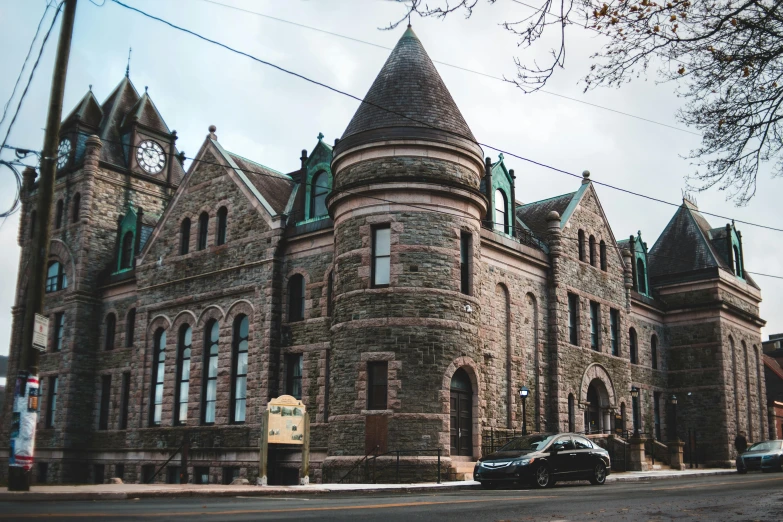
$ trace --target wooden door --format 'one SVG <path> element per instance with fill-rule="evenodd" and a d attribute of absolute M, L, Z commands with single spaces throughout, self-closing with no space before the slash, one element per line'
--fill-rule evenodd
<path fill-rule="evenodd" d="M 450 423 L 451 455 L 472 456 L 473 452 L 472 435 L 472 394 L 463 391 L 455 390 L 451 390 L 450 403 Z"/>

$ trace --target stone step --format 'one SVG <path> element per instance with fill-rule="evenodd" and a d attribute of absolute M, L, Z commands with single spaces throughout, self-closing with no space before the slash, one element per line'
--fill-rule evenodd
<path fill-rule="evenodd" d="M 449 476 L 454 478 L 454 480 L 473 480 L 473 471 L 475 466 L 475 462 L 471 461 L 459 461 L 451 463 Z"/>

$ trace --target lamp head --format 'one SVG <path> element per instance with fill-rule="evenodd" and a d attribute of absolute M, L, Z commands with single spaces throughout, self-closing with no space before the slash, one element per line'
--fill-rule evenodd
<path fill-rule="evenodd" d="M 520 388 L 519 393 L 520 398 L 524 399 L 528 397 L 530 390 L 524 385 Z"/>
<path fill-rule="evenodd" d="M 638 398 L 639 396 L 639 388 L 633 386 L 630 391 L 631 396 L 634 398 Z"/>

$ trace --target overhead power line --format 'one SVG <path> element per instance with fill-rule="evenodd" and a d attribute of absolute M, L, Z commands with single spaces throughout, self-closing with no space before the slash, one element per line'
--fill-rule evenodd
<path fill-rule="evenodd" d="M 498 147 L 480 142 L 471 137 L 449 130 L 439 128 L 428 123 L 363 99 L 355 95 L 331 86 L 252 55 L 205 36 L 134 7 L 128 5 L 119 0 L 111 0 L 116 4 L 151 19 L 162 23 L 174 29 L 184 32 L 202 40 L 275 69 L 336 93 L 416 123 L 420 125 L 462 138 L 478 145 L 535 165 L 582 180 L 582 176 L 514 153 Z M 679 208 L 679 204 L 612 185 L 608 183 L 592 180 L 593 183 L 621 192 Z M 722 219 L 733 220 L 738 223 L 774 231 L 783 232 L 783 228 L 779 228 L 755 223 L 701 210 L 700 213 Z"/>
<path fill-rule="evenodd" d="M 295 22 L 255 11 L 217 2 L 213 0 L 200 0 L 203 2 L 229 9 L 253 15 L 278 22 L 283 23 L 354 42 L 386 50 L 392 50 L 393 48 L 353 37 L 329 31 L 316 27 Z M 539 92 L 621 115 L 697 136 L 702 136 L 699 133 L 616 109 L 540 88 Z M 431 60 L 435 63 L 451 68 L 510 84 L 514 83 L 505 78 L 439 60 Z"/>

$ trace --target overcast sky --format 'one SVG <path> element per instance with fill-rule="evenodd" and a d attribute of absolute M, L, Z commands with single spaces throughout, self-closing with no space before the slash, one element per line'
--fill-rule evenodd
<path fill-rule="evenodd" d="M 311 150 L 320 131 L 330 143 L 343 132 L 358 105 L 356 101 L 305 82 L 138 15 L 111 2 L 79 0 L 63 113 L 67 114 L 91 86 L 101 103 L 124 75 L 129 47 L 133 48 L 130 78 L 141 93 L 145 86 L 170 128 L 178 130 L 178 147 L 190 155 L 197 152 L 212 123 L 224 148 L 286 173 L 298 168 L 301 148 Z M 436 63 L 437 68 L 478 140 L 575 174 L 589 168 L 593 178 L 672 202 L 680 202 L 684 176 L 694 168 L 680 157 L 699 144 L 699 137 L 544 93 L 526 95 L 510 84 Z M 389 54 L 387 50 L 223 7 L 204 0 L 124 0 L 134 6 L 256 56 L 358 96 L 364 95 Z M 547 47 L 519 54 L 514 38 L 497 25 L 501 22 L 520 19 L 531 10 L 508 0 L 499 0 L 494 6 L 482 1 L 470 20 L 457 13 L 444 21 L 413 19 L 413 27 L 432 59 L 495 76 L 515 76 L 514 55 L 523 60 L 545 59 Z M 405 28 L 390 31 L 377 30 L 402 15 L 402 7 L 386 0 L 215 0 L 224 3 L 392 48 Z M 558 70 L 546 90 L 679 127 L 673 116 L 679 104 L 672 85 L 642 79 L 617 90 L 600 90 L 583 94 L 579 81 L 589 69 L 589 55 L 602 45 L 601 36 L 570 28 L 565 70 Z M 0 0 L 0 107 L 7 101 L 47 2 L 43 0 Z M 650 249 L 676 208 L 597 186 L 597 192 L 618 240 L 640 230 Z M 59 20 L 9 140 L 12 146 L 41 149 Z M 735 208 L 718 190 L 697 194 L 699 209 L 783 228 L 778 212 L 782 180 L 769 179 L 768 170 L 760 176 L 757 196 L 745 208 Z M 13 298 L 18 268 L 17 213 L 0 226 L 0 354 L 8 354 Z M 529 202 L 577 190 L 580 180 L 507 157 L 506 164 L 517 172 L 517 200 Z M 783 254 L 783 234 L 741 224 L 747 270 L 783 275 L 779 260 Z M 756 276 L 764 299 L 760 313 L 768 322 L 763 335 L 783 331 L 783 281 Z M 0 206 L 11 204 L 14 182 L 6 169 L 0 170 Z M 726 225 L 723 219 L 707 217 L 713 227 Z"/>

